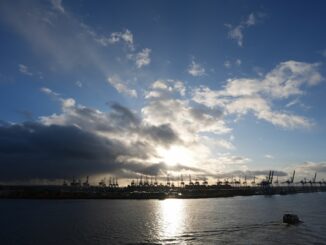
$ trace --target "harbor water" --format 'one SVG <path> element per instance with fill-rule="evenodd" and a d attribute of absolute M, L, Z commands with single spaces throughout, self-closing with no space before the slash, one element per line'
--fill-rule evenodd
<path fill-rule="evenodd" d="M 326 244 L 326 192 L 322 193 L 307 193 L 288 195 L 233 197 L 225 198 L 195 199 L 138 200 L 34 200 L 4 199 L 0 200 L 0 244 L 79 244 L 180 244 Z M 296 213 L 305 222 L 298 225 L 287 225 L 282 223 L 283 213 Z"/>

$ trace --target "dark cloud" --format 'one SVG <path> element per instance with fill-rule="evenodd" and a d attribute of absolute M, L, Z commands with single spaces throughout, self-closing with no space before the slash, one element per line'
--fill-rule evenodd
<path fill-rule="evenodd" d="M 175 132 L 171 127 L 170 124 L 163 124 L 159 126 L 150 126 L 144 127 L 143 132 L 144 135 L 146 135 L 151 138 L 151 139 L 164 145 L 168 145 L 175 142 L 180 141 L 177 134 Z"/>
<path fill-rule="evenodd" d="M 152 153 L 153 149 L 145 143 L 137 142 L 131 145 L 126 145 L 122 142 L 116 140 L 104 138 L 92 133 L 82 130 L 75 126 L 62 126 L 56 125 L 46 126 L 39 123 L 26 122 L 22 124 L 8 125 L 0 125 L 0 177 L 2 181 L 11 180 L 50 179 L 97 174 L 104 174 L 110 172 L 118 172 L 122 170 L 145 174 L 150 174 L 149 165 L 128 161 L 121 161 L 118 157 L 142 158 L 146 158 Z M 162 172 L 158 170 L 151 173 L 156 174 Z M 163 170 L 167 168 L 162 165 L 159 165 Z"/>
<path fill-rule="evenodd" d="M 217 119 L 221 119 L 223 116 L 223 112 L 217 108 L 213 109 L 207 107 L 203 107 L 199 106 L 198 108 L 191 108 L 190 113 L 192 116 L 198 120 L 205 120 L 205 116 L 209 115 L 212 116 Z"/>
<path fill-rule="evenodd" d="M 147 166 L 139 171 L 140 172 L 146 175 L 153 175 L 151 176 L 158 175 L 167 175 L 167 171 L 180 171 L 184 170 L 191 171 L 199 173 L 201 173 L 206 172 L 201 169 L 187 166 L 185 165 L 179 164 L 173 165 L 171 166 L 164 163 L 156 163 L 158 164 L 153 164 L 149 166 Z"/>
<path fill-rule="evenodd" d="M 127 108 L 116 103 L 112 103 L 111 107 L 114 111 L 115 112 L 111 114 L 111 118 L 112 117 L 119 121 L 119 123 L 123 123 L 127 122 L 130 124 L 135 125 L 139 125 L 140 121 L 134 114 L 134 113 Z"/>

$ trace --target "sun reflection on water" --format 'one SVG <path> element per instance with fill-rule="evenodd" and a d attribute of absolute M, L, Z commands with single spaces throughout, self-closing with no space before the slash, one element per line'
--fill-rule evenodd
<path fill-rule="evenodd" d="M 160 233 L 161 238 L 165 239 L 169 239 L 183 233 L 185 222 L 185 210 L 184 201 L 179 199 L 166 199 L 168 200 L 160 201 L 159 211 L 160 223 Z"/>

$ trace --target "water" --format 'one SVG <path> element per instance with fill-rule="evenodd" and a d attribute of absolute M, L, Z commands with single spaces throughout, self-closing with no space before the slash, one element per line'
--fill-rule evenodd
<path fill-rule="evenodd" d="M 312 193 L 281 196 L 260 196 L 225 198 L 209 199 L 195 199 L 141 200 L 0 200 L 0 244 L 104 244 L 132 244 L 147 243 L 170 244 L 326 244 L 326 193 Z M 297 214 L 305 222 L 297 226 L 288 226 L 282 223 L 282 214 L 289 211 Z"/>

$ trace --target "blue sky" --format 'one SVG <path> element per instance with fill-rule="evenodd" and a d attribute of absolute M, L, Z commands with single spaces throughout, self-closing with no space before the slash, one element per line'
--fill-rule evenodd
<path fill-rule="evenodd" d="M 250 175 L 249 171 L 279 170 L 281 176 L 296 170 L 301 177 L 311 178 L 316 170 L 320 178 L 326 177 L 325 146 L 325 91 L 326 32 L 324 26 L 326 18 L 323 12 L 326 4 L 322 1 L 145 1 L 1 1 L 0 6 L 1 57 L 0 62 L 0 140 L 3 180 L 26 179 L 60 179 L 67 175 L 101 175 L 112 173 L 123 178 L 142 174 L 175 175 L 190 174 L 213 176 L 236 172 L 239 176 Z M 89 162 L 82 156 L 86 147 L 76 144 L 74 151 L 81 154 L 67 155 L 65 137 L 59 137 L 66 130 L 72 130 L 72 137 L 78 132 L 101 143 L 101 149 L 109 155 L 92 152 Z M 63 146 L 56 150 L 40 147 L 43 140 Z M 33 139 L 39 131 L 45 139 Z M 53 129 L 58 130 L 58 138 L 53 140 Z M 63 171 L 52 172 L 54 165 Z M 16 177 L 13 169 L 21 168 Z M 34 149 L 20 152 L 23 147 Z M 61 157 L 57 159 L 52 155 L 57 153 Z M 43 154 L 39 163 L 40 150 Z M 22 166 L 16 162 L 25 162 Z"/>

